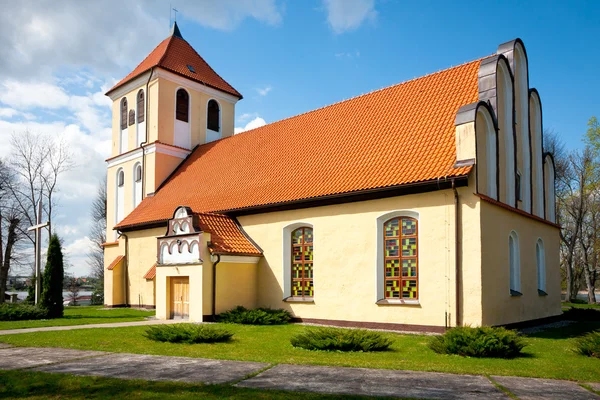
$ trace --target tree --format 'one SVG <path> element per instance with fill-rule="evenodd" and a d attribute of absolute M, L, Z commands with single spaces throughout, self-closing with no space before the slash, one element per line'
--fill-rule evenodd
<path fill-rule="evenodd" d="M 43 287 L 40 304 L 44 307 L 48 309 L 48 314 L 50 318 L 59 318 L 63 316 L 63 299 L 62 295 L 64 274 L 63 257 L 60 240 L 56 234 L 53 234 L 50 239 L 47 256 L 47 261 L 44 272 Z"/>
<path fill-rule="evenodd" d="M 75 306 L 79 304 L 77 302 L 78 300 L 80 290 L 80 286 L 79 282 L 77 278 L 73 276 L 72 276 L 67 279 L 67 287 L 66 287 L 69 293 L 69 300 L 72 301 L 72 305 Z"/>
<path fill-rule="evenodd" d="M 106 241 L 106 205 L 107 201 L 106 186 L 106 177 L 98 186 L 96 196 L 93 201 L 91 211 L 92 225 L 90 231 L 90 238 L 93 247 L 88 255 L 90 263 L 92 275 L 95 279 L 94 289 L 92 295 L 92 300 L 94 304 L 104 304 L 104 250 L 103 245 Z"/>

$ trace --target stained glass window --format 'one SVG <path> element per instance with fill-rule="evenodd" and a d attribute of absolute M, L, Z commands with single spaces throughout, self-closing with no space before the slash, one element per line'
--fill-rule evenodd
<path fill-rule="evenodd" d="M 297 297 L 314 297 L 313 276 L 313 232 L 312 228 L 306 227 L 296 229 L 292 233 L 292 275 L 292 296 Z"/>
<path fill-rule="evenodd" d="M 407 217 L 400 217 L 389 220 L 384 223 L 384 252 L 385 266 L 384 270 L 385 288 L 385 298 L 392 299 L 418 299 L 418 222 L 416 219 Z"/>

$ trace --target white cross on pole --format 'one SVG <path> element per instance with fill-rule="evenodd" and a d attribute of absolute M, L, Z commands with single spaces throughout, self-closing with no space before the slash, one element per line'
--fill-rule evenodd
<path fill-rule="evenodd" d="M 51 224 L 49 222 L 41 223 L 42 213 L 42 204 L 40 199 L 37 204 L 37 212 L 36 225 L 29 227 L 27 231 L 35 231 L 35 304 L 39 303 L 41 293 L 41 289 L 40 285 L 41 281 L 40 271 L 41 267 L 41 229 Z"/>

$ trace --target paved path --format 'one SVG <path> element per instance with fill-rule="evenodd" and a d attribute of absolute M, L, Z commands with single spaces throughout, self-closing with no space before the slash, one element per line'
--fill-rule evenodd
<path fill-rule="evenodd" d="M 483 376 L 411 371 L 276 364 L 180 357 L 158 356 L 53 348 L 35 348 L 13 347 L 0 344 L 0 369 L 26 370 L 89 376 L 102 376 L 126 379 L 138 379 L 213 384 L 231 384 L 241 387 L 263 389 L 274 389 L 323 393 L 437 399 L 509 399 L 508 394 L 498 389 L 494 382 L 504 387 L 516 397 L 524 400 L 541 399 L 600 400 L 599 396 L 587 390 L 575 382 L 554 380 L 496 376 L 489 378 Z M 590 382 L 589 387 L 599 390 L 600 384 Z"/>
<path fill-rule="evenodd" d="M 46 327 L 28 328 L 5 330 L 0 330 L 0 335 L 6 335 L 28 333 L 50 331 L 59 331 L 79 329 L 106 328 L 112 328 L 150 325 L 169 324 L 188 322 L 190 322 L 185 320 L 165 320 L 151 319 L 151 320 L 111 323 L 90 324 L 84 325 L 76 325 L 58 326 Z"/>

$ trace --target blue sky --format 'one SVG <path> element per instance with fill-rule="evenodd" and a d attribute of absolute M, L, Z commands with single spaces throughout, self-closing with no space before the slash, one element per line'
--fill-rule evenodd
<path fill-rule="evenodd" d="M 525 43 L 529 60 L 530 86 L 538 89 L 542 98 L 544 127 L 556 131 L 571 149 L 579 147 L 589 117 L 600 114 L 598 67 L 600 63 L 600 3 L 577 1 L 553 2 L 471 2 L 371 0 L 194 0 L 145 1 L 141 0 L 96 2 L 33 0 L 7 3 L 0 15 L 0 123 L 0 157 L 9 157 L 9 139 L 11 134 L 29 130 L 63 138 L 70 143 L 78 167 L 66 175 L 61 185 L 60 204 L 55 226 L 64 239 L 74 274 L 83 275 L 88 272 L 85 253 L 89 247 L 89 208 L 97 184 L 104 174 L 111 141 L 109 100 L 103 95 L 106 90 L 128 73 L 169 33 L 169 2 L 179 10 L 177 20 L 183 35 L 217 72 L 245 96 L 236 106 L 236 128 L 241 130 L 271 122 L 495 53 L 499 44 L 520 37 Z"/>

